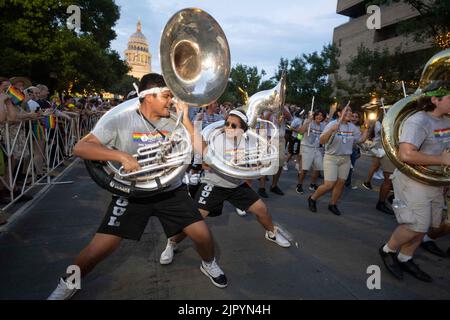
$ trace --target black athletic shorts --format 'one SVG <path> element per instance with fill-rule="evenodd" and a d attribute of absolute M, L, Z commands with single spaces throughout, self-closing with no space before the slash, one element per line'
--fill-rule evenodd
<path fill-rule="evenodd" d="M 137 199 L 114 196 L 110 204 L 103 221 L 97 233 L 113 235 L 126 239 L 139 240 L 144 232 L 150 216 L 156 216 L 160 221 L 167 237 L 171 237 L 179 233 L 186 227 L 203 219 L 188 192 L 185 184 L 176 189 L 160 194 L 150 198 Z"/>
<path fill-rule="evenodd" d="M 250 207 L 260 199 L 259 195 L 245 183 L 240 186 L 235 188 L 225 188 L 216 186 L 209 184 L 201 184 L 201 185 L 196 195 L 195 202 L 198 208 L 202 209 L 209 212 L 209 216 L 218 216 L 222 214 L 223 206 L 224 201 L 228 201 L 235 207 L 241 210 L 247 211 Z"/>
<path fill-rule="evenodd" d="M 288 144 L 288 150 L 289 154 L 294 155 L 298 155 L 300 152 L 301 140 L 297 139 L 298 138 L 291 137 Z"/>

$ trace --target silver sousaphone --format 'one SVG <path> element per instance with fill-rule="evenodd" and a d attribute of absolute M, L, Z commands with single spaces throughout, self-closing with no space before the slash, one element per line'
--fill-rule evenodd
<path fill-rule="evenodd" d="M 222 28 L 208 13 L 196 8 L 188 8 L 177 12 L 167 23 L 161 35 L 160 55 L 161 69 L 166 83 L 176 100 L 195 106 L 203 107 L 218 99 L 225 89 L 227 85 L 230 72 L 230 53 L 228 43 Z M 108 162 L 86 161 L 86 166 L 93 180 L 103 188 L 115 194 L 130 197 L 148 197 L 163 191 L 184 174 L 192 159 L 192 143 L 188 132 L 181 122 L 182 116 L 171 111 L 170 118 L 174 124 L 175 128 L 165 140 L 140 148 L 134 156 L 143 169 L 132 173 L 125 173 L 119 163 Z M 100 126 L 119 113 L 124 116 L 130 112 L 136 112 L 141 104 L 137 98 L 123 103 L 104 115 L 96 125 Z"/>
<path fill-rule="evenodd" d="M 252 96 L 244 108 L 246 112 L 248 119 L 249 130 L 243 134 L 242 139 L 245 139 L 245 148 L 239 152 L 238 156 L 231 159 L 226 159 L 223 155 L 223 150 L 216 150 L 217 146 L 222 146 L 222 143 L 216 143 L 218 139 L 224 139 L 225 132 L 224 121 L 220 121 L 207 126 L 202 133 L 204 140 L 208 143 L 208 148 L 206 161 L 209 166 L 215 170 L 223 174 L 234 178 L 246 180 L 253 180 L 265 175 L 271 175 L 275 174 L 279 167 L 279 135 L 278 124 L 258 118 L 266 111 L 270 111 L 274 114 L 279 115 L 285 103 L 286 77 L 284 73 L 280 81 L 275 88 L 259 92 Z"/>

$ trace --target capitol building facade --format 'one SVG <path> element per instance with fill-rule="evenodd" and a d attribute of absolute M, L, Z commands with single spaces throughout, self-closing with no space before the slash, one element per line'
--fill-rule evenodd
<path fill-rule="evenodd" d="M 137 25 L 137 31 L 130 36 L 128 43 L 128 48 L 125 52 L 125 57 L 128 64 L 131 68 L 129 75 L 133 76 L 139 79 L 139 80 L 145 75 L 152 72 L 151 62 L 152 60 L 152 56 L 149 49 L 149 44 L 146 38 L 142 32 L 142 25 L 140 20 Z"/>

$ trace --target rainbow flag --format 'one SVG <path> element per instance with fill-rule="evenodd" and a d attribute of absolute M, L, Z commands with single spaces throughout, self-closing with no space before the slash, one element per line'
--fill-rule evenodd
<path fill-rule="evenodd" d="M 434 130 L 434 134 L 435 138 L 446 138 L 450 137 L 450 128 L 445 128 L 447 129 L 442 129 Z"/>
<path fill-rule="evenodd" d="M 40 122 L 39 121 L 35 121 L 33 124 L 33 132 L 35 136 L 38 141 L 42 141 L 44 139 L 45 135 L 44 129 Z"/>
<path fill-rule="evenodd" d="M 19 90 L 15 88 L 12 86 L 10 86 L 7 91 L 7 93 L 9 96 L 11 100 L 14 105 L 18 106 L 24 101 L 25 97 L 23 93 Z"/>
<path fill-rule="evenodd" d="M 44 118 L 46 119 L 43 119 L 43 122 L 46 129 L 55 129 L 56 125 L 56 120 L 55 116 L 51 115 Z"/>

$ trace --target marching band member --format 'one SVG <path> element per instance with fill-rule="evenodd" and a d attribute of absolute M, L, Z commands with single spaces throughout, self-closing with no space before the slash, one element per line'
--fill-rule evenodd
<path fill-rule="evenodd" d="M 174 236 L 182 231 L 192 239 L 202 260 L 200 268 L 204 274 L 208 276 L 215 285 L 222 288 L 227 286 L 227 279 L 214 258 L 214 246 L 212 236 L 200 213 L 189 196 L 186 187 L 179 179 L 163 192 L 148 198 L 141 198 L 137 199 L 113 196 L 100 227 L 89 245 L 81 251 L 74 264 L 80 268 L 82 276 L 86 276 L 95 266 L 117 249 L 123 238 L 139 241 L 151 216 L 156 216 L 162 224 L 165 232 L 168 237 Z M 99 125 L 75 146 L 74 154 L 84 159 L 100 161 L 113 161 L 123 164 L 125 172 L 134 172 L 140 169 L 139 162 L 131 155 L 137 153 L 137 149 L 148 141 L 148 137 L 152 137 L 153 141 L 157 141 L 173 131 L 175 125 L 169 121 L 169 107 L 172 102 L 172 95 L 161 75 L 157 74 L 148 74 L 142 78 L 139 89 L 140 105 L 139 110 L 131 110 L 125 113 L 118 113 Z M 62 300 L 69 299 L 76 293 L 77 289 L 70 286 L 62 277 L 57 287 L 48 299 L 53 300 Z M 194 134 L 193 126 L 188 117 L 188 112 L 184 112 L 183 123 L 193 137 Z M 145 134 L 145 139 L 139 138 L 137 133 Z M 184 104 L 176 108 L 188 108 Z"/>
<path fill-rule="evenodd" d="M 314 171 L 312 175 L 311 185 L 310 185 L 309 189 L 314 192 L 318 189 L 317 182 L 319 176 L 319 172 L 323 170 L 323 151 L 320 142 L 320 137 L 325 127 L 325 122 L 326 114 L 322 111 L 317 111 L 314 113 L 310 113 L 308 120 L 303 125 L 300 129 L 300 133 L 304 136 L 301 143 L 302 163 L 302 169 L 298 177 L 298 184 L 296 189 L 297 193 L 304 194 L 303 188 L 302 186 L 306 175 L 314 166 Z"/>
<path fill-rule="evenodd" d="M 203 217 L 212 216 L 218 216 L 222 214 L 223 205 L 225 201 L 229 202 L 235 207 L 246 212 L 253 213 L 266 231 L 265 236 L 266 239 L 275 243 L 282 247 L 290 247 L 290 243 L 278 230 L 273 224 L 272 219 L 264 202 L 260 199 L 258 195 L 245 181 L 227 176 L 208 167 L 201 181 L 201 185 L 195 197 L 195 202 Z M 248 120 L 244 111 L 240 110 L 232 110 L 226 119 L 225 124 L 225 131 L 220 138 L 216 139 L 215 151 L 224 153 L 216 156 L 222 156 L 226 159 L 230 159 L 241 156 L 246 147 L 248 147 L 248 143 L 243 135 L 248 130 Z M 169 239 L 166 249 L 161 253 L 160 263 L 164 265 L 172 262 L 177 245 L 185 238 L 185 234 L 181 233 Z M 209 160 L 207 151 L 203 151 L 206 153 L 205 163 L 208 164 Z"/>
<path fill-rule="evenodd" d="M 379 252 L 386 267 L 391 274 L 398 279 L 403 279 L 403 271 L 407 272 L 422 281 L 431 282 L 432 278 L 426 273 L 414 262 L 413 257 L 425 234 L 432 228 L 440 228 L 443 218 L 442 211 L 444 206 L 443 195 L 444 187 L 426 185 L 411 178 L 396 169 L 393 176 L 393 182 L 395 197 L 393 208 L 399 225 L 395 230 L 386 244 L 380 248 Z M 418 105 L 420 111 L 411 116 L 405 121 L 399 140 L 399 160 L 412 165 L 433 166 L 450 166 L 450 154 L 446 151 L 450 146 L 450 119 L 448 115 L 450 111 L 450 91 L 449 84 L 442 81 L 436 81 L 424 90 L 423 97 L 419 98 Z"/>
<path fill-rule="evenodd" d="M 341 213 L 337 207 L 337 203 L 343 191 L 344 186 L 350 170 L 351 162 L 350 158 L 354 143 L 363 142 L 367 139 L 367 128 L 363 133 L 351 122 L 352 118 L 352 109 L 348 106 L 337 108 L 339 119 L 331 122 L 325 127 L 324 131 L 320 137 L 320 144 L 325 145 L 325 154 L 323 163 L 324 171 L 324 184 L 319 187 L 313 195 L 308 198 L 308 203 L 310 211 L 317 212 L 316 201 L 326 193 L 332 190 L 332 198 L 328 208 L 332 213 L 339 216 Z M 368 129 L 369 120 L 367 119 L 365 125 Z"/>

